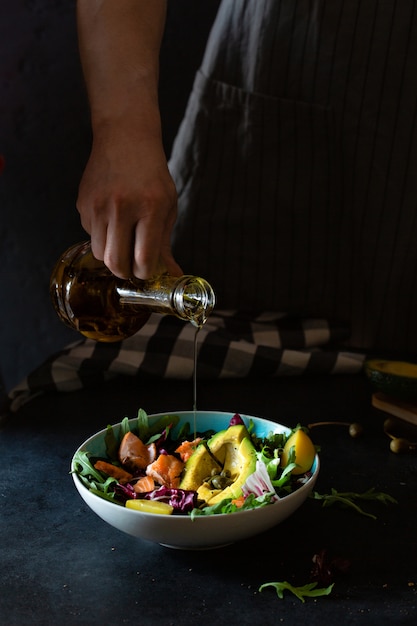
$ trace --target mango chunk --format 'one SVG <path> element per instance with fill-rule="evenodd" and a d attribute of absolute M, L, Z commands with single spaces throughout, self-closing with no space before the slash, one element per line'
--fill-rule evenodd
<path fill-rule="evenodd" d="M 173 507 L 166 503 L 154 500 L 140 499 L 130 499 L 132 500 L 127 500 L 125 505 L 127 509 L 128 508 L 147 513 L 160 514 L 170 515 L 173 511 Z"/>
<path fill-rule="evenodd" d="M 289 438 L 285 444 L 281 458 L 281 464 L 284 469 L 287 466 L 291 448 L 295 447 L 295 463 L 298 465 L 290 472 L 295 475 L 303 474 L 311 469 L 313 463 L 315 458 L 316 452 L 314 445 L 309 436 L 300 428 L 295 431 Z"/>

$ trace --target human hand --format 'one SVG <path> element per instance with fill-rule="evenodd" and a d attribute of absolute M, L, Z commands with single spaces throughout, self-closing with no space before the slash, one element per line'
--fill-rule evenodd
<path fill-rule="evenodd" d="M 172 256 L 170 237 L 177 213 L 177 197 L 174 183 L 170 175 L 160 137 L 144 136 L 125 124 L 95 132 L 91 154 L 80 184 L 77 205 L 83 227 L 91 237 L 92 252 L 97 259 L 103 261 L 112 273 L 121 278 L 136 277 L 146 279 L 166 271 L 173 275 L 182 275 L 182 271 Z"/>

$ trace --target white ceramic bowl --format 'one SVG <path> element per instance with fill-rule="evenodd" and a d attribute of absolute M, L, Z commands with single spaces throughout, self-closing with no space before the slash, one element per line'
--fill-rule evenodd
<path fill-rule="evenodd" d="M 319 473 L 319 459 L 317 454 L 312 469 L 312 476 L 303 486 L 275 503 L 257 509 L 218 515 L 197 517 L 192 520 L 187 516 L 150 514 L 126 508 L 104 499 L 90 492 L 75 473 L 72 474 L 75 485 L 84 502 L 101 518 L 114 527 L 130 535 L 170 547 L 182 549 L 207 549 L 227 545 L 261 533 L 280 523 L 300 507 L 313 489 Z M 234 413 L 211 411 L 196 411 L 196 429 L 201 432 L 210 429 L 219 431 L 227 428 Z M 270 433 L 289 432 L 287 427 L 261 418 L 239 414 L 246 425 L 251 419 L 255 426 L 254 430 L 258 436 L 266 436 Z M 105 456 L 104 437 L 107 429 L 103 429 L 85 441 L 76 451 L 88 451 L 94 456 Z M 178 415 L 181 423 L 188 421 L 193 426 L 194 412 L 190 411 L 170 412 L 168 413 Z M 150 422 L 167 413 L 162 413 L 148 416 Z M 116 435 L 121 423 L 114 425 Z M 73 457 L 71 469 L 75 470 Z"/>

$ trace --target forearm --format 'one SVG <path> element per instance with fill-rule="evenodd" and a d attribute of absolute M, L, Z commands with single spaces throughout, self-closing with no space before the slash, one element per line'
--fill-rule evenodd
<path fill-rule="evenodd" d="M 166 0 L 78 0 L 77 14 L 80 54 L 90 103 L 93 140 L 91 153 L 80 184 L 77 205 L 83 226 L 90 235 L 93 254 L 105 263 L 114 274 L 123 278 L 134 275 L 140 278 L 148 278 L 164 270 L 178 276 L 182 272 L 172 256 L 170 242 L 171 231 L 176 217 L 176 190 L 168 169 L 162 139 L 158 97 L 159 51 L 165 23 Z"/>
<path fill-rule="evenodd" d="M 159 51 L 165 23 L 166 0 L 77 0 L 77 15 L 80 55 L 90 104 L 93 132 L 110 124 L 123 124 L 123 120 L 128 120 L 131 125 L 133 120 L 148 134 L 160 134 L 158 98 Z"/>

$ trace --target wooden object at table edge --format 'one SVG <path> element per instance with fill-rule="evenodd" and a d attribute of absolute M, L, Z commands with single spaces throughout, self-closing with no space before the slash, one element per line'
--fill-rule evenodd
<path fill-rule="evenodd" d="M 417 404 L 410 403 L 395 399 L 381 392 L 376 392 L 372 394 L 372 406 L 416 426 L 417 426 Z"/>

